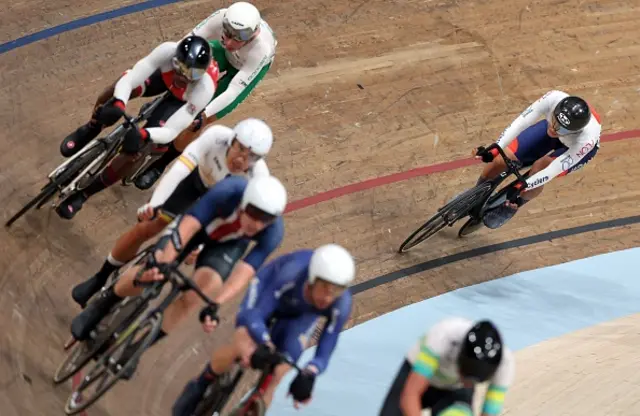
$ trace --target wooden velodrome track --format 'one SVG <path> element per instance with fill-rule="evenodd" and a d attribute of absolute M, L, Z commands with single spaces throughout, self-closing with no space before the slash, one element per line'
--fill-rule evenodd
<path fill-rule="evenodd" d="M 323 0 L 265 0 L 257 3 L 280 39 L 274 68 L 248 101 L 221 122 L 231 124 L 248 115 L 264 118 L 272 125 L 278 137 L 268 161 L 272 171 L 286 183 L 292 200 L 299 200 L 343 186 L 420 167 L 465 159 L 472 147 L 491 142 L 522 109 L 552 87 L 584 95 L 602 114 L 605 134 L 621 140 L 604 142 L 596 159 L 581 171 L 551 183 L 537 201 L 526 206 L 511 223 L 499 230 L 460 241 L 450 229 L 404 256 L 395 254 L 398 244 L 445 200 L 475 182 L 479 167 L 475 164 L 386 184 L 379 180 L 365 183 L 360 191 L 326 200 L 322 197 L 292 206 L 300 208 L 286 215 L 286 238 L 280 252 L 334 241 L 344 245 L 358 257 L 359 283 L 429 260 L 519 238 L 635 215 L 637 210 L 640 141 L 634 140 L 637 115 L 640 110 L 640 28 L 640 6 L 634 1 L 514 1 Z M 0 54 L 0 197 L 3 222 L 34 194 L 46 173 L 60 162 L 58 142 L 87 117 L 98 92 L 162 40 L 176 40 L 225 1 L 183 1 L 77 29 Z M 71 286 L 94 272 L 119 234 L 135 220 L 135 211 L 150 194 L 118 186 L 92 199 L 72 222 L 65 222 L 49 211 L 31 213 L 0 234 L 0 410 L 3 416 L 61 414 L 68 387 L 51 388 L 50 378 L 59 362 L 71 318 L 79 311 L 69 296 Z M 640 227 L 632 220 L 625 225 L 571 235 L 457 261 L 357 293 L 352 325 L 406 305 L 456 288 L 529 269 L 638 245 Z M 89 411 L 90 415 L 165 415 L 185 382 L 200 369 L 212 346 L 230 332 L 231 304 L 215 337 L 204 337 L 195 318 L 160 346 L 146 353 L 135 380 L 118 386 Z M 27 0 L 4 5 L 0 17 L 0 43 L 66 22 L 134 3 L 130 0 L 41 1 Z"/>

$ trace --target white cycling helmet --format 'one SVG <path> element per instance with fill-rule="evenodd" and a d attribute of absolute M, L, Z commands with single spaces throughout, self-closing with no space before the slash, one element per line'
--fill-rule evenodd
<path fill-rule="evenodd" d="M 260 13 L 255 6 L 247 2 L 236 2 L 229 7 L 224 14 L 223 23 L 223 28 L 225 36 L 241 42 L 249 41 L 258 29 L 261 21 Z"/>
<path fill-rule="evenodd" d="M 255 219 L 261 220 L 267 222 L 283 214 L 287 204 L 287 193 L 285 187 L 276 177 L 269 175 L 253 177 L 249 180 L 242 197 L 241 207 L 247 214 Z"/>
<path fill-rule="evenodd" d="M 266 156 L 272 147 L 273 139 L 272 129 L 264 121 L 254 118 L 249 118 L 239 122 L 234 128 L 235 138 L 244 146 L 250 149 L 255 155 L 262 157 Z"/>
<path fill-rule="evenodd" d="M 313 284 L 317 278 L 339 286 L 345 287 L 349 285 L 355 277 L 355 263 L 353 258 L 349 252 L 341 246 L 334 244 L 329 244 L 318 247 L 314 252 L 310 261 L 308 281 Z"/>

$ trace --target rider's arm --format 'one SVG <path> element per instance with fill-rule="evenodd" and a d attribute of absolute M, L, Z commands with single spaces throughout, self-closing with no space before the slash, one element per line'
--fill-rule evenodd
<path fill-rule="evenodd" d="M 402 410 L 402 414 L 406 416 L 420 416 L 422 413 L 422 397 L 429 387 L 429 380 L 422 375 L 414 371 L 411 371 L 405 382 L 400 398 L 400 409 Z"/>
<path fill-rule="evenodd" d="M 248 283 L 271 253 L 277 249 L 283 237 L 284 231 L 282 220 L 278 218 L 277 223 L 267 228 L 258 238 L 256 245 L 244 260 L 238 261 L 231 274 L 224 284 L 222 289 L 214 301 L 219 304 L 223 304 L 241 293 Z M 269 266 L 264 266 L 263 270 Z M 270 227 L 273 230 L 269 231 Z"/>
<path fill-rule="evenodd" d="M 482 416 L 495 416 L 499 415 L 503 408 L 506 392 L 513 381 L 515 376 L 515 358 L 509 349 L 505 349 L 500 365 L 489 385 L 485 398 L 482 410 Z"/>
<path fill-rule="evenodd" d="M 598 128 L 597 135 L 591 136 L 591 140 L 580 140 L 575 144 L 568 148 L 566 152 L 555 159 L 544 169 L 538 172 L 527 179 L 526 191 L 536 188 L 545 184 L 554 178 L 566 172 L 581 161 L 599 141 L 600 130 Z"/>
<path fill-rule="evenodd" d="M 256 244 L 244 259 L 244 263 L 248 264 L 254 271 L 259 269 L 269 256 L 272 253 L 278 248 L 282 241 L 284 234 L 284 220 L 280 215 L 273 223 L 268 226 L 255 237 Z"/>
<path fill-rule="evenodd" d="M 126 105 L 130 97 L 132 90 L 141 85 L 157 70 L 165 63 L 169 61 L 175 54 L 175 49 L 177 45 L 175 42 L 165 42 L 156 47 L 151 53 L 137 62 L 132 69 L 119 79 L 115 86 L 114 95 L 116 99 L 120 100 Z"/>
<path fill-rule="evenodd" d="M 207 118 L 211 118 L 221 112 L 239 98 L 246 88 L 248 88 L 253 81 L 259 74 L 261 69 L 270 62 L 269 56 L 265 54 L 259 54 L 256 56 L 250 56 L 242 67 L 231 80 L 226 90 L 207 105 L 204 113 Z"/>
<path fill-rule="evenodd" d="M 224 14 L 222 9 L 216 11 L 209 16 L 204 20 L 197 25 L 187 36 L 194 35 L 202 37 L 209 40 L 214 39 L 220 39 L 222 35 L 222 25 Z"/>
<path fill-rule="evenodd" d="M 206 227 L 217 217 L 226 217 L 230 215 L 235 207 L 240 203 L 246 182 L 246 179 L 239 177 L 229 177 L 215 185 L 191 207 L 179 221 L 176 230 L 171 232 L 177 232 L 182 246 L 184 247 L 187 243 L 201 228 Z M 173 261 L 177 255 L 176 247 L 171 244 L 171 248 L 167 247 L 171 254 L 164 254 L 169 259 L 164 261 L 169 262 Z"/>
<path fill-rule="evenodd" d="M 215 145 L 215 127 L 219 126 L 214 126 L 209 129 L 204 131 L 202 135 L 195 140 L 186 147 L 178 159 L 178 160 L 162 178 L 154 192 L 149 203 L 152 207 L 157 207 L 164 203 L 176 188 L 181 181 L 188 176 L 190 172 L 194 170 L 207 154 L 208 149 Z"/>
<path fill-rule="evenodd" d="M 312 367 L 316 374 L 322 373 L 327 367 L 331 356 L 337 344 L 339 335 L 350 316 L 352 301 L 350 292 L 346 291 L 332 308 L 331 317 L 326 324 L 320 337 L 314 359 L 308 363 L 308 367 Z"/>
<path fill-rule="evenodd" d="M 192 86 L 190 93 L 188 95 L 188 101 L 173 114 L 171 116 L 162 127 L 154 127 L 146 129 L 152 141 L 161 144 L 166 144 L 172 141 L 185 129 L 189 127 L 198 114 L 203 110 L 214 95 L 215 91 L 215 83 L 207 73 L 205 76 Z"/>
<path fill-rule="evenodd" d="M 522 131 L 531 126 L 542 117 L 546 117 L 551 109 L 552 104 L 558 101 L 557 98 L 558 95 L 566 96 L 566 94 L 557 90 L 553 90 L 548 92 L 536 101 L 521 113 L 501 135 L 497 142 L 498 145 L 503 149 L 507 147 Z"/>

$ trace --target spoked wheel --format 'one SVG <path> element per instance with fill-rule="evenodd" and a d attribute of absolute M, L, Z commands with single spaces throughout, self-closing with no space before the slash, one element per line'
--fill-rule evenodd
<path fill-rule="evenodd" d="M 100 358 L 90 370 L 70 396 L 65 407 L 66 415 L 75 415 L 88 408 L 107 392 L 136 363 L 142 354 L 149 346 L 154 338 L 158 335 L 161 325 L 161 320 L 158 315 L 152 315 L 137 323 L 130 325 L 118 339 Z"/>
<path fill-rule="evenodd" d="M 266 406 L 262 398 L 258 397 L 253 397 L 249 402 L 245 402 L 240 405 L 230 413 L 230 416 L 264 416 L 266 412 Z"/>
<path fill-rule="evenodd" d="M 73 376 L 87 364 L 92 359 L 108 347 L 108 341 L 120 327 L 127 324 L 131 320 L 135 318 L 135 312 L 141 304 L 141 300 L 128 298 L 115 308 L 97 327 L 95 333 L 97 334 L 95 338 L 84 342 L 76 342 L 56 371 L 53 377 L 54 384 L 59 384 L 64 382 Z"/>
<path fill-rule="evenodd" d="M 403 253 L 423 242 L 434 235 L 448 225 L 451 226 L 461 218 L 465 216 L 481 201 L 493 190 L 493 184 L 486 182 L 460 194 L 442 208 L 432 217 L 419 228 L 410 235 L 401 245 L 398 250 L 399 253 Z"/>

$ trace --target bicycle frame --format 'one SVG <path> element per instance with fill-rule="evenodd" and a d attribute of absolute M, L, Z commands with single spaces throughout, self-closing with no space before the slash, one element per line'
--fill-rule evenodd
<path fill-rule="evenodd" d="M 507 169 L 499 174 L 497 177 L 489 181 L 492 184 L 491 189 L 483 200 L 470 210 L 471 215 L 481 219 L 485 212 L 501 205 L 506 201 L 506 192 L 516 181 L 513 182 L 499 191 L 500 192 L 494 194 L 494 192 L 501 184 L 505 180 L 511 175 L 515 175 L 518 181 L 524 181 L 528 175 L 528 171 L 524 174 L 520 173 L 521 166 L 518 162 L 511 159 L 507 156 L 502 148 L 498 146 L 496 149 L 498 154 L 502 157 L 505 162 Z"/>
<path fill-rule="evenodd" d="M 147 119 L 164 100 L 168 93 L 165 93 L 146 104 L 141 108 L 137 116 L 133 118 L 124 113 L 125 121 L 105 137 L 93 139 L 87 146 L 70 158 L 66 160 L 49 174 L 48 178 L 52 180 L 73 161 L 92 150 L 96 146 L 103 145 L 105 150 L 76 176 L 72 181 L 59 192 L 59 199 L 63 199 L 71 193 L 77 190 L 77 185 L 80 180 L 84 178 L 86 174 L 92 170 L 98 165 L 102 163 L 104 164 L 97 171 L 101 171 L 117 153 L 116 151 L 121 143 L 121 139 L 128 129 Z M 106 159 L 108 162 L 103 163 Z"/>

